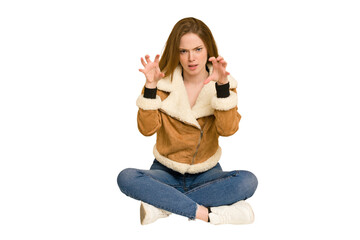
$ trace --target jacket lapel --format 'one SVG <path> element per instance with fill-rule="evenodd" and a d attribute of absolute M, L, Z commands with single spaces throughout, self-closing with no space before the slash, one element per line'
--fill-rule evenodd
<path fill-rule="evenodd" d="M 182 71 L 182 67 L 179 65 L 174 71 L 173 75 L 173 79 L 171 82 L 171 76 L 162 79 L 158 82 L 157 87 L 160 90 L 170 93 L 167 98 L 163 100 L 160 109 L 165 112 L 169 115 L 183 122 L 194 126 L 200 129 L 201 128 L 197 120 L 198 118 L 213 115 L 214 110 L 211 106 L 211 101 L 214 96 L 216 96 L 215 82 L 212 81 L 204 86 L 200 92 L 195 104 L 191 110 L 190 106 L 187 93 L 183 82 Z M 236 81 L 229 76 L 230 88 L 236 88 Z M 210 75 L 212 72 L 212 65 L 208 64 Z"/>
<path fill-rule="evenodd" d="M 160 90 L 165 91 L 170 93 L 166 99 L 164 99 L 161 105 L 161 110 L 165 111 L 169 115 L 181 121 L 194 126 L 200 129 L 200 126 L 195 117 L 190 107 L 186 90 L 183 82 L 182 73 L 182 69 L 179 65 L 174 71 L 173 75 L 173 79 L 171 82 L 171 75 L 163 79 L 158 82 L 157 87 Z"/>

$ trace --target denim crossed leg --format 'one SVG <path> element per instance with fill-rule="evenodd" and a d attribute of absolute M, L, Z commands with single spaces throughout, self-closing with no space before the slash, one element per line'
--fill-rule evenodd
<path fill-rule="evenodd" d="M 194 179 L 194 180 L 190 186 L 190 190 L 185 193 L 186 197 L 187 196 L 199 204 L 208 207 L 213 207 L 225 205 L 230 205 L 241 200 L 245 200 L 249 198 L 253 195 L 256 190 L 258 183 L 256 176 L 250 172 L 242 170 L 226 172 L 222 171 L 220 166 L 216 166 L 215 168 L 208 171 L 204 175 Z"/>
<path fill-rule="evenodd" d="M 180 175 L 182 174 L 172 174 L 166 171 L 159 169 L 142 170 L 131 168 L 127 168 L 120 172 L 118 176 L 118 184 L 121 191 L 126 195 L 133 198 L 147 203 L 161 209 L 180 215 L 187 217 L 191 219 L 195 219 L 197 207 L 197 203 L 185 195 L 177 189 L 181 189 L 181 183 L 179 183 Z"/>
<path fill-rule="evenodd" d="M 131 168 L 124 169 L 118 176 L 118 184 L 122 192 L 128 196 L 137 199 L 164 210 L 193 219 L 196 215 L 197 205 L 202 205 L 207 207 L 211 207 L 231 204 L 238 201 L 247 199 L 253 195 L 257 186 L 257 179 L 251 172 L 245 171 L 237 171 L 223 172 L 219 163 L 213 168 L 205 172 L 197 174 L 181 174 L 170 169 L 162 165 L 155 159 L 149 171 Z"/>

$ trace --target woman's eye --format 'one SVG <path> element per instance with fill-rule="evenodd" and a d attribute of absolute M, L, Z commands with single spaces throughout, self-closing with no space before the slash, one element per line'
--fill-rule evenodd
<path fill-rule="evenodd" d="M 196 51 L 201 51 L 203 49 L 201 48 L 197 48 Z"/>
<path fill-rule="evenodd" d="M 186 50 L 180 50 L 181 55 L 182 54 L 186 53 Z"/>

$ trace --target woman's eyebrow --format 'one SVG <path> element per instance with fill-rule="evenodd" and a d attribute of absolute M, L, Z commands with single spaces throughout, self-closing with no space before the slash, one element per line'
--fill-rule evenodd
<path fill-rule="evenodd" d="M 198 46 L 192 49 L 196 49 L 202 47 L 203 47 L 203 45 L 199 45 L 201 46 Z M 189 50 L 181 47 L 178 48 L 181 50 Z"/>

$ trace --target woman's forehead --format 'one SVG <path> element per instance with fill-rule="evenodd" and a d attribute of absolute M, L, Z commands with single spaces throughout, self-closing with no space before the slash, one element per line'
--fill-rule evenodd
<path fill-rule="evenodd" d="M 204 45 L 204 43 L 198 35 L 193 33 L 188 33 L 184 35 L 183 35 L 180 40 L 180 46 L 178 46 L 182 49 L 193 49 Z"/>

